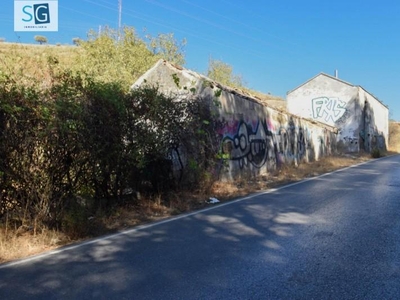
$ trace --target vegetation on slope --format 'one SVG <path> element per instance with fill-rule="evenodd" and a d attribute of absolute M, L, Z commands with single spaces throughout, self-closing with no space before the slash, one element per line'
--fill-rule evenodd
<path fill-rule="evenodd" d="M 111 29 L 104 29 L 101 35 L 91 32 L 87 41 L 76 41 L 77 46 L 23 45 L 0 43 L 0 261 L 15 258 L 60 245 L 78 238 L 101 234 L 162 216 L 174 214 L 204 206 L 208 196 L 229 199 L 253 191 L 270 187 L 275 182 L 283 183 L 295 173 L 282 170 L 272 178 L 260 178 L 252 182 L 245 181 L 222 185 L 215 181 L 213 169 L 217 152 L 212 146 L 217 123 L 214 116 L 197 101 L 178 102 L 161 94 L 154 88 L 145 88 L 129 92 L 131 84 L 161 57 L 180 64 L 184 63 L 183 42 L 177 42 L 171 34 L 150 37 L 147 42 L 138 37 L 133 28 L 126 28 L 122 35 Z M 188 156 L 186 163 L 187 173 L 178 175 L 180 182 L 170 181 L 171 170 L 165 149 L 173 149 L 179 146 L 185 149 Z M 228 74 L 228 83 L 235 79 L 231 68 Z M 312 174 L 309 169 L 303 177 L 315 174 L 316 167 L 312 166 Z M 15 249 L 28 249 L 21 253 Z"/>
<path fill-rule="evenodd" d="M 196 187 L 204 178 L 212 181 L 209 175 L 216 155 L 212 145 L 215 122 L 209 110 L 205 109 L 206 102 L 189 98 L 184 103 L 158 93 L 157 88 L 147 87 L 130 91 L 131 84 L 157 60 L 161 57 L 183 61 L 181 49 L 171 35 L 161 35 L 151 39 L 150 46 L 136 36 L 133 28 L 126 28 L 122 35 L 111 29 L 103 30 L 101 35 L 91 32 L 87 41 L 79 41 L 79 47 L 8 45 L 3 42 L 0 46 L 0 224 L 8 228 L 31 228 L 34 234 L 49 229 L 60 230 L 72 237 L 78 237 L 90 234 L 88 218 L 98 213 L 109 215 L 116 206 L 126 203 L 136 203 L 140 195 L 163 193 L 163 201 L 168 201 L 168 192 L 174 188 Z M 186 150 L 188 168 L 181 168 L 181 172 L 188 170 L 188 174 L 181 173 L 177 182 L 171 179 L 172 166 L 167 158 L 177 146 Z"/>
<path fill-rule="evenodd" d="M 394 152 L 400 152 L 400 122 L 392 121 L 390 121 L 389 124 L 389 149 L 387 150 Z"/>
<path fill-rule="evenodd" d="M 258 100 L 262 104 L 276 108 L 285 111 L 287 110 L 286 101 L 282 98 L 267 94 L 255 91 L 246 87 L 246 85 L 241 75 L 235 74 L 233 71 L 233 67 L 226 63 L 220 60 L 210 59 L 209 62 L 207 74 L 208 77 L 220 83 L 229 87 L 238 89 L 244 94 L 248 95 Z"/>

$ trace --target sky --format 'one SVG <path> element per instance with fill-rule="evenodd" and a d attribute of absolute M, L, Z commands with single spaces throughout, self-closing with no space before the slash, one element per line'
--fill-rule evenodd
<path fill-rule="evenodd" d="M 122 0 L 122 25 L 134 27 L 139 35 L 143 37 L 147 34 L 155 36 L 160 33 L 173 33 L 177 40 L 187 39 L 185 53 L 186 61 L 185 67 L 200 73 L 206 73 L 210 58 L 222 61 L 232 66 L 235 74 L 241 75 L 247 87 L 262 92 L 286 98 L 287 93 L 321 72 L 333 75 L 336 69 L 340 79 L 355 85 L 360 85 L 389 107 L 391 119 L 400 120 L 400 0 L 382 0 L 378 1 L 366 0 L 245 0 Z M 72 39 L 78 37 L 85 39 L 90 29 L 99 30 L 100 26 L 107 26 L 118 28 L 119 19 L 118 0 L 58 0 L 59 25 L 58 32 L 14 32 L 14 0 L 2 0 L 2 9 L 0 13 L 0 37 L 8 42 L 35 43 L 33 35 L 43 35 L 47 37 L 50 44 L 72 44 Z"/>

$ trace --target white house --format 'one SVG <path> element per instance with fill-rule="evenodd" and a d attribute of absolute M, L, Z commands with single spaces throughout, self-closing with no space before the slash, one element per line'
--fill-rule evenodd
<path fill-rule="evenodd" d="M 380 100 L 360 86 L 353 85 L 334 76 L 321 73 L 304 83 L 287 94 L 287 108 L 290 113 L 306 118 L 321 122 L 338 128 L 338 133 L 337 137 L 338 147 L 347 152 L 356 152 L 363 150 L 369 152 L 376 148 L 383 149 L 388 149 L 389 113 L 389 109 Z"/>

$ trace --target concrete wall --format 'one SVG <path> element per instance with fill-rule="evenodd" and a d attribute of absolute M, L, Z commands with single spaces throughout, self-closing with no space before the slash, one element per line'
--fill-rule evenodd
<path fill-rule="evenodd" d="M 176 98 L 197 97 L 203 100 L 208 99 L 212 108 L 223 125 L 218 129 L 219 145 L 215 145 L 229 158 L 224 167 L 219 170 L 221 178 L 232 179 L 242 175 L 253 175 L 264 174 L 272 171 L 283 164 L 297 164 L 306 161 L 316 160 L 335 151 L 336 143 L 336 131 L 334 127 L 295 116 L 264 105 L 240 91 L 224 87 L 208 78 L 196 73 L 176 67 L 164 61 L 159 61 L 156 65 L 140 78 L 133 86 L 139 86 L 143 84 L 155 84 L 166 93 L 172 93 Z"/>
<path fill-rule="evenodd" d="M 322 156 L 329 155 L 334 151 L 336 144 L 336 135 L 333 128 L 309 121 L 262 105 L 240 97 L 239 95 L 233 96 L 229 92 L 223 91 L 219 99 L 222 105 L 219 111 L 221 120 L 224 125 L 218 132 L 221 138 L 221 147 L 224 153 L 229 154 L 229 168 L 225 170 L 224 176 L 230 179 L 234 178 L 244 173 L 254 175 L 268 173 L 285 164 L 298 164 L 304 161 L 318 160 Z"/>
<path fill-rule="evenodd" d="M 357 152 L 361 149 L 368 151 L 375 147 L 383 149 L 387 149 L 388 131 L 388 109 L 377 99 L 360 87 L 352 85 L 344 81 L 325 74 L 320 74 L 296 89 L 288 93 L 287 98 L 287 104 L 289 112 L 305 118 L 309 118 L 338 128 L 337 142 L 339 147 L 344 151 L 349 152 Z"/>

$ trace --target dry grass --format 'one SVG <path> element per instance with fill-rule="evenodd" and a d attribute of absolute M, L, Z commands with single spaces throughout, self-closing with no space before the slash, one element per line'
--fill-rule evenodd
<path fill-rule="evenodd" d="M 256 179 L 247 180 L 243 179 L 232 183 L 226 183 L 216 182 L 213 187 L 213 194 L 223 200 L 227 200 L 237 197 L 246 195 L 250 193 L 273 188 L 301 180 L 305 178 L 313 177 L 336 170 L 352 165 L 360 163 L 371 159 L 370 154 L 363 153 L 351 155 L 349 154 L 338 156 L 324 158 L 317 162 L 303 163 L 297 167 L 291 166 L 284 166 L 274 173 L 267 176 L 261 176 Z"/>
<path fill-rule="evenodd" d="M 273 174 L 250 180 L 242 179 L 232 183 L 222 182 L 215 182 L 207 193 L 202 192 L 181 194 L 173 194 L 168 197 L 168 203 L 164 203 L 160 196 L 137 200 L 133 203 L 115 208 L 110 217 L 96 216 L 90 219 L 92 229 L 91 236 L 97 236 L 154 221 L 174 215 L 203 208 L 209 205 L 205 201 L 210 197 L 214 197 L 224 202 L 259 191 L 272 188 L 309 177 L 312 177 L 371 159 L 370 154 L 360 154 L 356 155 L 346 155 L 324 158 L 317 162 L 301 164 L 297 167 L 285 167 Z M 73 239 L 60 232 L 43 229 L 37 230 L 21 226 L 12 228 L 0 228 L 0 263 L 40 253 L 69 243 L 78 241 L 78 239 Z"/>
<path fill-rule="evenodd" d="M 0 43 L 0 75 L 6 75 L 16 82 L 28 86 L 40 86 L 45 87 L 49 86 L 52 79 L 51 71 L 49 67 L 51 65 L 56 68 L 66 69 L 67 66 L 72 67 L 78 56 L 80 50 L 78 47 L 68 46 L 34 45 L 6 43 Z"/>
<path fill-rule="evenodd" d="M 66 236 L 63 233 L 55 231 L 43 230 L 39 233 L 34 234 L 33 229 L 26 228 L 22 227 L 12 229 L 0 228 L 0 262 L 8 261 L 36 254 L 53 249 L 66 244 L 72 241 Z"/>

